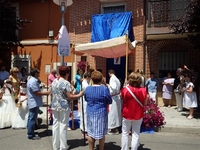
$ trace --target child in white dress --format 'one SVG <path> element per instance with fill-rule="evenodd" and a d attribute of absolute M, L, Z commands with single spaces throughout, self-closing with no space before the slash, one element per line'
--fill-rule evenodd
<path fill-rule="evenodd" d="M 12 93 L 13 91 L 12 84 L 11 80 L 8 79 L 4 81 L 4 85 L 3 87 L 0 91 L 0 128 L 4 128 L 11 127 L 12 123 L 12 121 L 16 112 L 16 106 Z"/>
<path fill-rule="evenodd" d="M 192 75 L 190 74 L 186 74 L 186 87 L 184 89 L 184 105 L 189 108 L 190 108 L 190 112 L 188 117 L 186 118 L 191 119 L 193 118 L 194 111 L 194 108 L 197 107 L 197 99 L 196 92 L 193 91 L 194 85 L 191 81 L 192 79 Z"/>
<path fill-rule="evenodd" d="M 27 127 L 28 113 L 27 98 L 27 87 L 26 89 L 27 80 L 23 79 L 22 79 L 20 83 L 20 91 L 18 97 L 19 101 L 17 105 L 18 106 L 16 114 L 12 123 L 12 128 L 15 129 L 22 129 Z"/>

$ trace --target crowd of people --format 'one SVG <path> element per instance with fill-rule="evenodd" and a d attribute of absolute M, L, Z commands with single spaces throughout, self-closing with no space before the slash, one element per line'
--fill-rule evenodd
<path fill-rule="evenodd" d="M 131 132 L 132 138 L 132 142 L 131 146 L 133 150 L 137 149 L 139 141 L 140 127 L 144 116 L 143 107 L 147 102 L 147 92 L 144 86 L 144 77 L 142 72 L 130 72 L 128 80 L 124 83 L 126 84 L 121 90 L 121 84 L 122 84 L 115 74 L 113 69 L 108 70 L 109 79 L 109 83 L 106 83 L 102 73 L 101 68 L 96 70 L 88 67 L 86 71 L 79 68 L 76 75 L 75 80 L 70 83 L 68 80 L 69 72 L 69 68 L 66 66 L 61 66 L 59 69 L 59 76 L 55 78 L 51 85 L 52 93 L 52 105 L 51 105 L 53 116 L 53 125 L 52 129 L 53 135 L 53 147 L 55 150 L 60 149 L 68 149 L 67 140 L 67 122 L 69 118 L 70 109 L 71 105 L 71 101 L 75 101 L 78 99 L 79 106 L 77 111 L 80 111 L 80 128 L 83 136 L 87 137 L 89 145 L 89 150 L 94 150 L 95 141 L 99 139 L 99 149 L 102 150 L 104 149 L 105 139 L 105 134 L 113 135 L 122 132 L 122 150 L 128 150 L 128 137 Z"/>
<path fill-rule="evenodd" d="M 15 129 L 26 128 L 27 126 L 28 115 L 27 98 L 26 86 L 27 80 L 22 78 L 22 74 L 21 76 L 19 76 L 20 72 L 18 67 L 14 67 L 10 69 L 10 73 L 6 71 L 5 65 L 1 67 L 0 76 L 1 85 L 0 96 L 0 128 L 2 128 L 11 127 Z M 24 72 L 22 71 L 26 68 L 22 68 L 21 71 Z"/>
<path fill-rule="evenodd" d="M 188 116 L 186 117 L 189 119 L 193 119 L 194 115 L 194 108 L 198 107 L 198 95 L 197 97 L 199 86 L 199 81 L 198 74 L 195 70 L 194 68 L 189 70 L 185 64 L 182 68 L 178 68 L 176 71 L 176 76 L 174 79 L 172 76 L 172 72 L 170 71 L 167 72 L 166 77 L 163 78 L 161 83 L 162 85 L 162 91 L 163 105 L 161 106 L 165 107 L 166 106 L 170 108 L 171 107 L 173 94 L 174 93 L 176 101 L 177 107 L 177 111 L 179 112 L 183 111 L 183 106 L 187 108 L 189 108 L 190 111 Z M 151 99 L 156 100 L 157 89 L 159 85 L 159 81 L 158 80 L 155 76 L 153 72 L 150 73 L 150 78 L 146 80 L 146 85 L 149 96 Z"/>
<path fill-rule="evenodd" d="M 184 106 L 190 110 L 189 115 L 186 117 L 189 119 L 193 119 L 194 115 L 194 108 L 198 107 L 198 95 L 197 97 L 199 84 L 198 81 L 198 75 L 196 71 L 195 73 L 195 69 L 188 69 L 187 66 L 184 66 L 184 69 L 180 68 L 178 68 L 176 73 L 177 75 L 177 77 L 175 79 L 173 84 L 172 84 L 174 91 L 176 99 L 177 105 L 177 111 L 181 112 L 182 110 L 183 112 L 183 106 Z"/>
<path fill-rule="evenodd" d="M 38 113 L 40 113 L 39 107 L 44 105 L 43 104 L 41 95 L 47 95 L 50 93 L 48 92 L 41 92 L 41 88 L 40 85 L 41 83 L 39 79 L 39 69 L 32 69 L 29 76 L 25 67 L 20 68 L 18 67 L 14 67 L 10 69 L 10 73 L 5 70 L 5 66 L 1 66 L 0 76 L 0 80 L 2 84 L 1 86 L 0 93 L 0 129 L 11 127 L 14 129 L 28 129 L 28 131 L 27 135 L 29 139 L 33 139 L 35 138 L 34 131 L 35 127 L 37 127 L 37 117 Z"/>
<path fill-rule="evenodd" d="M 42 98 L 43 95 L 51 95 L 51 105 L 53 125 L 52 128 L 52 144 L 54 150 L 61 149 L 68 149 L 67 140 L 67 133 L 68 123 L 72 107 L 71 104 L 72 101 L 77 101 L 78 109 L 80 113 L 80 128 L 83 136 L 88 138 L 89 150 L 94 150 L 94 145 L 96 140 L 99 140 L 99 149 L 104 150 L 105 136 L 106 134 L 111 135 L 122 133 L 121 138 L 121 150 L 128 150 L 128 138 L 131 133 L 132 138 L 131 145 L 131 150 L 137 150 L 139 142 L 140 127 L 144 116 L 144 111 L 143 107 L 147 104 L 147 99 L 150 98 L 155 101 L 159 82 L 154 73 L 150 72 L 150 77 L 145 82 L 145 77 L 142 70 L 138 70 L 134 72 L 131 70 L 128 71 L 128 78 L 122 84 L 112 69 L 108 70 L 109 79 L 109 83 L 106 82 L 101 69 L 93 69 L 89 67 L 85 70 L 79 67 L 74 81 L 69 82 L 68 78 L 71 72 L 69 67 L 65 66 L 60 66 L 58 70 L 58 77 L 56 69 L 52 69 L 51 73 L 48 78 L 49 91 L 42 91 L 40 86 L 41 82 L 39 79 L 40 71 L 35 68 L 30 71 L 30 75 L 28 76 L 26 68 L 19 69 L 19 67 L 12 67 L 9 73 L 5 71 L 5 66 L 2 66 L 0 74 L 0 81 L 1 85 L 0 96 L 0 128 L 12 127 L 14 129 L 19 129 L 23 128 L 27 129 L 27 139 L 37 140 L 41 138 L 35 135 L 35 127 L 37 123 L 37 119 L 39 108 L 43 105 Z M 185 66 L 187 72 L 180 68 L 177 69 L 176 73 L 177 77 L 173 79 L 171 71 L 167 72 L 167 76 L 162 80 L 162 88 L 163 106 L 171 107 L 172 94 L 175 93 L 177 104 L 177 110 L 182 111 L 184 106 L 189 108 L 190 112 L 187 118 L 192 120 L 194 112 L 194 108 L 197 107 L 197 96 L 194 90 L 194 82 L 197 78 L 193 72 Z"/>

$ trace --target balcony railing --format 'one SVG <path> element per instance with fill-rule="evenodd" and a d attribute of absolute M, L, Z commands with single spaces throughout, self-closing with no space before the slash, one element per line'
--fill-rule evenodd
<path fill-rule="evenodd" d="M 174 22 L 175 21 L 180 17 L 184 16 L 185 12 L 186 9 L 189 3 L 189 0 L 149 0 L 147 4 L 148 22 L 147 26 L 148 28 L 153 27 L 166 27 L 168 26 L 170 22 Z"/>

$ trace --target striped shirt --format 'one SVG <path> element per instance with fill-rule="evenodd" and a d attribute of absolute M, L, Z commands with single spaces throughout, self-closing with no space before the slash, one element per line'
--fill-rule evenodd
<path fill-rule="evenodd" d="M 98 86 L 88 86 L 84 92 L 85 99 L 87 102 L 87 113 L 97 113 L 106 112 L 107 110 L 107 105 L 112 103 L 112 99 L 108 88 L 106 86 L 102 85 Z"/>

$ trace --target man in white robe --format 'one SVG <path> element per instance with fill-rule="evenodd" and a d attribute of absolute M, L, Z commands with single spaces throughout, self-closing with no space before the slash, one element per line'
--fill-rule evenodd
<path fill-rule="evenodd" d="M 81 97 L 80 104 L 81 109 L 80 118 L 80 128 L 82 132 L 83 135 L 83 137 L 85 133 L 87 136 L 87 116 L 86 112 L 87 102 L 85 101 L 85 97 L 83 97 L 85 96 Z M 90 72 L 86 72 L 84 75 L 84 78 L 82 82 L 82 90 L 84 91 L 90 84 L 91 78 L 91 74 Z M 83 101 L 83 106 L 82 104 Z M 83 117 L 84 114 L 84 119 Z"/>
<path fill-rule="evenodd" d="M 108 71 L 110 78 L 110 79 L 108 87 L 110 91 L 110 93 L 112 97 L 112 104 L 109 105 L 108 111 L 108 126 L 109 132 L 107 133 L 111 135 L 115 134 L 119 134 L 118 129 L 118 127 L 120 127 L 122 123 L 121 108 L 122 102 L 120 96 L 120 90 L 121 84 L 119 80 L 115 75 L 115 74 L 114 70 L 110 70 Z"/>

